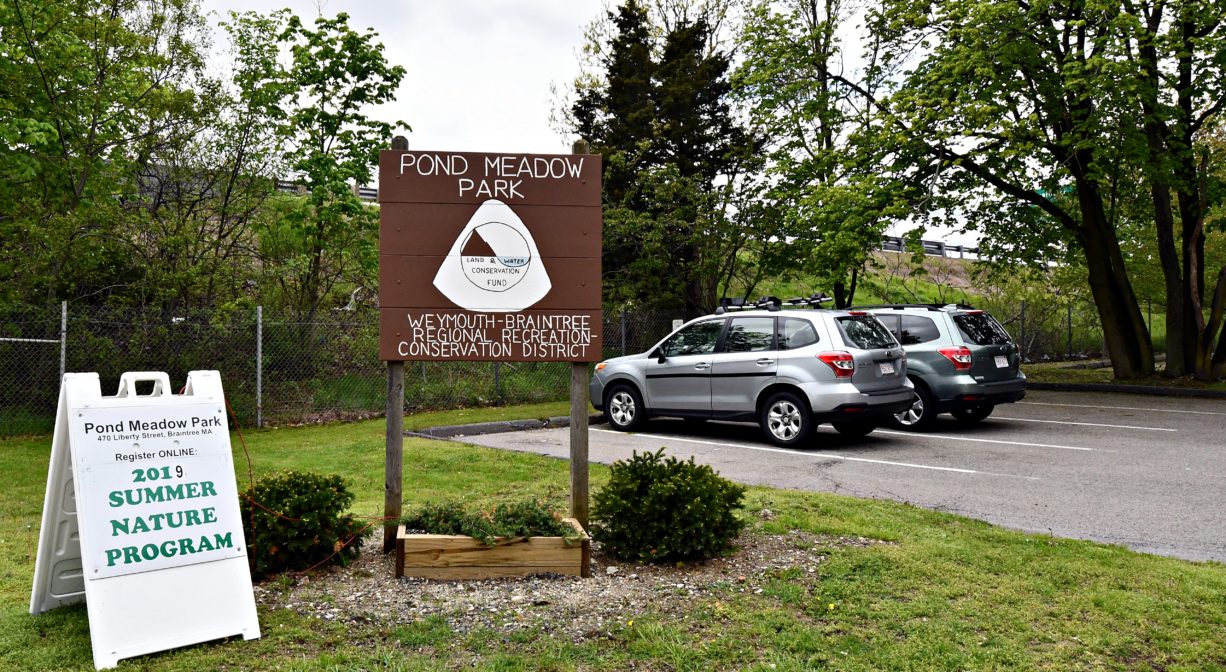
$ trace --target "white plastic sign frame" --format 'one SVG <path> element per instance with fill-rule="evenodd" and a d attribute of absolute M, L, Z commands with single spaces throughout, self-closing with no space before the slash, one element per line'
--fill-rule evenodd
<path fill-rule="evenodd" d="M 220 375 L 217 371 L 192 371 L 182 394 L 173 395 L 168 375 L 160 372 L 131 372 L 123 374 L 116 397 L 103 397 L 97 373 L 67 373 L 61 385 L 30 607 L 32 615 L 85 599 L 87 607 L 95 668 L 113 668 L 121 659 L 236 635 L 254 640 L 260 633 L 242 526 Z M 153 382 L 152 393 L 137 395 L 137 383 Z"/>

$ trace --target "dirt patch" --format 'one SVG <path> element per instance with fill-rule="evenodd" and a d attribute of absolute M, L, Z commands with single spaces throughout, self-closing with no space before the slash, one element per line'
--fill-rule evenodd
<path fill-rule="evenodd" d="M 268 608 L 287 609 L 322 620 L 394 626 L 439 617 L 456 633 L 489 628 L 506 634 L 535 629 L 576 642 L 607 636 L 643 613 L 678 616 L 693 609 L 695 602 L 719 592 L 761 593 L 765 584 L 783 572 L 813 574 L 834 548 L 864 546 L 883 542 L 857 537 L 831 537 L 796 531 L 776 536 L 751 530 L 741 535 L 732 554 L 705 562 L 676 565 L 650 565 L 617 562 L 601 552 L 598 544 L 593 544 L 591 579 L 548 575 L 517 579 L 450 581 L 393 577 L 393 557 L 381 555 L 381 532 L 372 537 L 360 557 L 348 566 L 289 579 L 271 580 L 255 587 L 257 601 Z"/>

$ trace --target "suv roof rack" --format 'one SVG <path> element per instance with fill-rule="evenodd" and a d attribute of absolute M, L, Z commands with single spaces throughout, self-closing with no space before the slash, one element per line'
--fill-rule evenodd
<path fill-rule="evenodd" d="M 859 310 L 868 309 L 898 309 L 915 308 L 924 309 L 932 311 L 957 310 L 976 310 L 973 306 L 965 304 L 958 304 L 952 303 L 948 304 L 934 303 L 901 303 L 897 304 L 883 304 L 856 306 L 850 308 Z"/>
<path fill-rule="evenodd" d="M 762 297 L 751 303 L 739 298 L 724 298 L 720 300 L 720 305 L 713 313 L 717 315 L 721 315 L 731 311 L 753 310 L 758 309 L 765 309 L 773 312 L 781 309 L 782 302 L 779 298 L 772 296 Z"/>
<path fill-rule="evenodd" d="M 739 298 L 724 298 L 720 300 L 720 306 L 713 312 L 717 315 L 721 315 L 731 311 L 736 311 L 760 309 L 765 309 L 773 312 L 781 310 L 784 304 L 791 306 L 818 307 L 822 304 L 834 300 L 823 293 L 816 293 L 808 297 L 798 297 L 789 299 L 785 301 L 773 296 L 761 297 L 756 301 L 748 303 Z"/>

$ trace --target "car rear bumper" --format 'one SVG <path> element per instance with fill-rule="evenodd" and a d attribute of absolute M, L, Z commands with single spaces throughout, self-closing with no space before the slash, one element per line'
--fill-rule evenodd
<path fill-rule="evenodd" d="M 809 394 L 813 417 L 816 422 L 848 421 L 860 419 L 880 419 L 903 411 L 911 406 L 914 398 L 913 388 L 909 385 L 876 392 L 861 392 L 849 384 L 834 386 L 827 384 L 817 384 L 814 388 L 804 390 Z"/>
<path fill-rule="evenodd" d="M 1012 379 L 987 383 L 976 381 L 968 376 L 960 376 L 963 380 L 953 384 L 945 384 L 939 388 L 938 401 L 939 410 L 943 412 L 973 408 L 982 406 L 1016 402 L 1024 398 L 1026 383 L 1025 376 L 1019 373 L 1018 377 Z"/>

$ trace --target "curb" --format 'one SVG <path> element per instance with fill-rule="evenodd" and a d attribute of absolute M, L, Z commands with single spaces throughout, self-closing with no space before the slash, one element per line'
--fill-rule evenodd
<path fill-rule="evenodd" d="M 1226 399 L 1226 391 L 1137 385 L 1115 384 L 1059 383 L 1033 382 L 1028 380 L 1026 384 L 1027 389 L 1059 391 L 1086 392 L 1105 392 L 1157 396 Z"/>
<path fill-rule="evenodd" d="M 412 437 L 438 439 L 446 439 L 464 436 L 471 436 L 537 429 L 570 427 L 570 416 L 559 416 L 541 420 L 537 419 L 497 421 L 464 425 L 432 427 L 415 431 L 405 431 L 403 436 Z M 605 421 L 603 414 L 591 414 L 588 419 L 590 424 L 599 424 Z"/>

